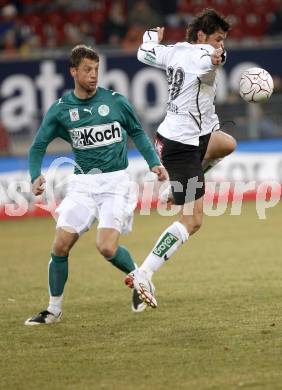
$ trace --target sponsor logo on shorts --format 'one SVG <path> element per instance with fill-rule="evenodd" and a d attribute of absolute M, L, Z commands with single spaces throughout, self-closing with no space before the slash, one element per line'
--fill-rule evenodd
<path fill-rule="evenodd" d="M 111 123 L 101 125 L 93 126 L 87 126 L 73 129 L 69 130 L 72 141 L 73 147 L 77 149 L 85 149 L 105 146 L 122 141 L 122 131 L 120 123 L 115 121 Z"/>
<path fill-rule="evenodd" d="M 178 240 L 178 238 L 172 234 L 168 232 L 169 233 L 166 233 L 162 239 L 157 245 L 153 252 L 156 255 L 160 257 L 163 257 L 168 251 Z"/>

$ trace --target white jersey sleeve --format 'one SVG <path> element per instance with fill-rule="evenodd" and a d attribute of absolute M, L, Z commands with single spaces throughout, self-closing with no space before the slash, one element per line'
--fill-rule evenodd
<path fill-rule="evenodd" d="M 152 66 L 166 70 L 167 59 L 171 46 L 167 46 L 159 44 L 158 39 L 158 33 L 154 30 L 149 30 L 144 33 L 143 38 L 143 44 L 139 47 L 137 55 L 138 60 L 148 65 Z"/>
<path fill-rule="evenodd" d="M 199 51 L 194 51 L 193 56 L 193 62 L 196 63 L 201 70 L 212 71 L 225 64 L 226 60 L 226 53 L 225 49 L 222 55 L 222 60 L 221 64 L 217 65 L 214 65 L 211 60 L 211 56 L 215 50 L 212 46 L 208 45 L 197 45 L 201 48 L 200 49 Z"/>
<path fill-rule="evenodd" d="M 211 56 L 214 50 L 213 48 L 208 45 L 207 44 L 205 48 L 201 47 L 200 50 L 195 51 L 194 50 L 192 55 L 191 53 L 191 61 L 198 69 L 200 74 L 201 73 L 206 73 L 216 69 L 217 65 L 214 65 L 211 60 Z"/>

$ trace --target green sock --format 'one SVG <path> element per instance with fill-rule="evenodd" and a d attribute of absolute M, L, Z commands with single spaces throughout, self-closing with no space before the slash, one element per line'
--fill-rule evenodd
<path fill-rule="evenodd" d="M 126 248 L 122 246 L 119 246 L 115 254 L 112 258 L 108 259 L 115 267 L 122 271 L 126 273 L 130 273 L 132 271 L 136 268 L 133 260 L 130 254 Z"/>
<path fill-rule="evenodd" d="M 57 256 L 53 254 L 51 254 L 51 260 L 49 263 L 49 271 L 48 275 L 49 283 L 49 291 L 51 296 L 61 296 L 63 293 L 65 284 L 67 280 L 68 276 L 68 256 Z"/>

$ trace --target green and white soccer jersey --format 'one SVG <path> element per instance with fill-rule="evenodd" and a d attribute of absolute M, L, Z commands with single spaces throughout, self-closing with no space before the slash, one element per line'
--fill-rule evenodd
<path fill-rule="evenodd" d="M 71 145 L 74 155 L 76 164 L 75 173 L 87 173 L 99 171 L 103 173 L 116 171 L 125 169 L 128 165 L 127 150 L 127 134 L 132 138 L 137 148 L 147 162 L 150 168 L 160 164 L 159 159 L 150 141 L 144 132 L 140 123 L 126 98 L 116 92 L 98 87 L 95 95 L 88 99 L 80 99 L 72 92 L 68 92 L 53 104 L 46 114 L 30 149 L 29 158 L 30 173 L 33 181 L 41 174 L 41 163 L 47 147 L 52 140 L 58 137 L 65 139 Z"/>

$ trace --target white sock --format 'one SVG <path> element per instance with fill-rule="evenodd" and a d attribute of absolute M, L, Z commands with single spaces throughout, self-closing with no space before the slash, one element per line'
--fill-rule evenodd
<path fill-rule="evenodd" d="M 158 240 L 156 244 L 150 253 L 139 268 L 139 270 L 147 272 L 148 276 L 151 277 L 153 273 L 157 271 L 164 263 L 165 261 L 169 259 L 184 242 L 188 240 L 189 234 L 187 230 L 183 224 L 179 222 L 175 222 L 167 228 L 162 234 Z"/>
<path fill-rule="evenodd" d="M 52 313 L 56 316 L 57 316 L 61 313 L 62 309 L 62 305 L 63 295 L 59 296 L 50 296 L 49 301 L 49 305 L 47 309 L 47 310 Z"/>
<path fill-rule="evenodd" d="M 202 161 L 202 165 L 204 173 L 206 173 L 221 161 L 222 161 L 223 158 L 218 158 L 216 159 L 207 159 Z"/>

